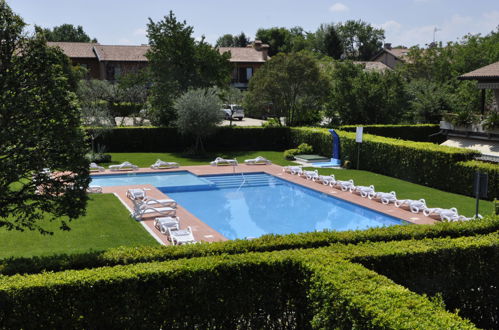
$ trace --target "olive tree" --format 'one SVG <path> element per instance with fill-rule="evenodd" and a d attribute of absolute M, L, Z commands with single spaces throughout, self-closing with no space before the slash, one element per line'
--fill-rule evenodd
<path fill-rule="evenodd" d="M 75 94 L 71 90 L 68 77 L 65 71 L 69 61 L 60 50 L 46 46 L 46 42 L 42 35 L 27 36 L 23 31 L 25 25 L 21 17 L 12 12 L 4 0 L 0 0 L 0 175 L 0 227 L 19 230 L 36 229 L 46 233 L 38 221 L 48 216 L 52 219 L 58 219 L 62 229 L 68 229 L 67 219 L 74 219 L 84 214 L 87 200 L 86 189 L 89 183 L 88 163 L 84 157 L 86 148 L 83 134 L 80 128 L 80 114 Z M 47 173 L 44 168 L 60 171 L 56 175 Z"/>
<path fill-rule="evenodd" d="M 217 125 L 222 122 L 223 116 L 221 109 L 221 101 L 217 94 L 216 88 L 209 88 L 207 89 L 191 89 L 178 98 L 175 103 L 174 107 L 177 116 L 176 125 L 180 132 L 185 135 L 192 135 L 195 139 L 195 144 L 192 151 L 195 154 L 204 154 L 204 150 L 203 139 L 212 134 L 216 129 Z"/>

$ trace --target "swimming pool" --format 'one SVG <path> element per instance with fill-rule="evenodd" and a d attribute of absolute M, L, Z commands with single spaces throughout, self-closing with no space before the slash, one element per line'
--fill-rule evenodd
<path fill-rule="evenodd" d="M 317 231 L 321 231 L 325 229 L 341 231 L 402 224 L 407 223 L 401 220 L 286 181 L 264 173 L 248 174 L 204 176 L 200 178 L 210 181 L 214 184 L 209 190 L 168 192 L 168 195 L 201 220 L 229 239 L 257 237 L 267 234 L 284 234 Z M 166 192 L 164 188 L 159 189 Z"/>

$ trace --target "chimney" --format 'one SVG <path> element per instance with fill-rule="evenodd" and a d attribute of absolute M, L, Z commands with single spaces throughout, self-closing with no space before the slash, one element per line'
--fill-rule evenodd
<path fill-rule="evenodd" d="M 260 51 L 262 47 L 262 41 L 260 40 L 255 40 L 253 43 L 253 48 L 254 48 L 258 51 Z"/>
<path fill-rule="evenodd" d="M 392 43 L 385 43 L 384 45 L 384 49 L 391 50 L 392 49 L 391 44 Z"/>

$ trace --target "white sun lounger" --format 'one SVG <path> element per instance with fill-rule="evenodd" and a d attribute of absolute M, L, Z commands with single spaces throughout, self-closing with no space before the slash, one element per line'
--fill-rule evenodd
<path fill-rule="evenodd" d="M 263 157 L 259 156 L 253 159 L 247 159 L 243 162 L 248 165 L 267 165 L 271 164 L 271 161 Z"/>
<path fill-rule="evenodd" d="M 315 181 L 319 180 L 319 175 L 317 170 L 311 170 L 309 171 L 303 171 L 303 174 L 307 180 L 310 180 Z"/>
<path fill-rule="evenodd" d="M 176 200 L 170 199 L 156 199 L 148 197 L 145 197 L 145 198 L 141 200 L 139 198 L 138 203 L 140 205 L 145 205 L 154 206 L 167 207 L 176 208 L 177 204 Z"/>
<path fill-rule="evenodd" d="M 375 190 L 373 185 L 369 185 L 371 186 L 355 186 L 349 189 L 351 193 L 357 193 L 362 197 L 366 198 L 371 193 L 375 193 Z"/>
<path fill-rule="evenodd" d="M 218 156 L 215 160 L 210 163 L 213 166 L 237 166 L 238 164 L 237 160 L 235 159 L 226 159 L 219 157 Z"/>
<path fill-rule="evenodd" d="M 126 196 L 132 200 L 137 200 L 146 198 L 146 193 L 144 189 L 136 188 L 132 188 L 134 189 L 128 189 L 126 195 Z"/>
<path fill-rule="evenodd" d="M 283 168 L 283 172 L 292 173 L 294 169 L 295 170 L 299 168 L 301 169 L 301 166 L 289 165 L 288 166 L 284 166 Z"/>
<path fill-rule="evenodd" d="M 153 169 L 163 169 L 178 168 L 180 165 L 178 163 L 174 162 L 166 162 L 159 159 L 156 162 L 150 166 Z"/>
<path fill-rule="evenodd" d="M 156 217 L 154 221 L 154 225 L 162 234 L 166 235 L 170 234 L 168 232 L 168 228 L 170 228 L 174 230 L 178 230 L 179 228 L 180 221 L 179 217 Z"/>
<path fill-rule="evenodd" d="M 384 192 L 378 192 L 369 194 L 368 197 L 370 199 L 378 199 L 381 203 L 386 204 L 388 204 L 392 202 L 394 203 L 397 199 L 396 197 L 396 193 L 393 191 L 392 191 L 388 193 Z"/>
<path fill-rule="evenodd" d="M 424 209 L 427 208 L 426 203 L 424 199 L 414 200 L 408 199 L 404 199 L 406 200 L 398 200 L 394 202 L 395 206 L 401 208 L 399 207 L 407 206 L 412 213 L 418 213 Z"/>
<path fill-rule="evenodd" d="M 102 193 L 102 189 L 104 189 L 100 186 L 94 185 L 95 186 L 90 186 L 87 188 L 87 192 L 90 193 Z"/>
<path fill-rule="evenodd" d="M 105 168 L 101 166 L 100 166 L 94 162 L 92 162 L 91 164 L 90 162 L 89 169 L 92 173 L 94 171 L 98 171 L 100 172 L 105 171 Z"/>
<path fill-rule="evenodd" d="M 186 228 L 188 229 L 180 230 L 173 230 L 169 228 L 168 227 L 169 238 L 173 245 L 190 244 L 196 243 L 196 241 L 193 235 L 191 227 L 190 226 Z"/>
<path fill-rule="evenodd" d="M 467 221 L 480 219 L 484 218 L 479 214 L 478 213 L 478 217 L 474 216 L 472 217 L 468 217 L 461 215 L 454 215 L 448 216 L 450 215 L 444 215 L 442 220 L 445 221 L 457 222 L 458 221 Z"/>
<path fill-rule="evenodd" d="M 429 217 L 433 216 L 437 216 L 440 217 L 440 220 L 444 220 L 449 218 L 458 217 L 458 210 L 455 208 L 446 209 L 438 208 L 426 208 L 422 210 L 424 215 Z"/>
<path fill-rule="evenodd" d="M 292 168 L 290 173 L 293 175 L 297 175 L 300 176 L 304 175 L 304 171 L 303 171 L 302 167 L 298 166 Z"/>
<path fill-rule="evenodd" d="M 109 170 L 114 171 L 137 170 L 139 167 L 127 161 L 126 161 L 121 164 L 117 165 L 111 165 L 109 166 Z"/>
<path fill-rule="evenodd" d="M 176 216 L 176 210 L 175 208 L 167 207 L 163 207 L 157 208 L 152 206 L 146 205 L 142 205 L 137 207 L 134 211 L 132 215 L 135 219 L 140 220 L 144 215 L 158 214 L 166 216 Z"/>
<path fill-rule="evenodd" d="M 336 181 L 334 176 L 333 174 L 328 176 L 323 175 L 319 175 L 319 177 L 317 181 L 323 184 L 324 185 L 335 185 L 333 184 L 337 182 Z"/>
<path fill-rule="evenodd" d="M 354 181 L 351 179 L 347 181 L 337 180 L 333 186 L 334 187 L 335 187 L 342 190 L 342 191 L 346 191 L 355 188 Z"/>

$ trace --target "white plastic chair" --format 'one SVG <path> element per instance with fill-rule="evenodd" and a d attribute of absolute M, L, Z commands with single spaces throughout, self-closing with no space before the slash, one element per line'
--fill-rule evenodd
<path fill-rule="evenodd" d="M 371 193 L 375 193 L 375 189 L 373 185 L 369 185 L 371 186 L 355 186 L 349 189 L 351 193 L 357 193 L 362 197 L 366 198 Z"/>
<path fill-rule="evenodd" d="M 92 171 L 98 171 L 100 172 L 105 171 L 105 168 L 101 166 L 100 166 L 94 162 L 93 162 L 89 164 L 89 169 L 92 173 Z"/>

